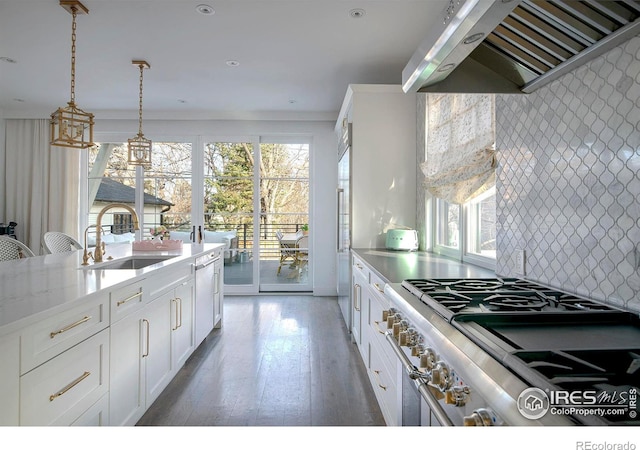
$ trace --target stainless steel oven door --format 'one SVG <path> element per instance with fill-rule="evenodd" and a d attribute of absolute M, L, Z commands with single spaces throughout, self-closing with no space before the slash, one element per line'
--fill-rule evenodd
<path fill-rule="evenodd" d="M 436 426 L 440 424 L 435 417 L 432 417 L 431 411 L 426 401 L 422 396 L 418 389 L 416 382 L 409 377 L 409 373 L 402 368 L 401 385 L 401 422 L 402 426 Z"/>

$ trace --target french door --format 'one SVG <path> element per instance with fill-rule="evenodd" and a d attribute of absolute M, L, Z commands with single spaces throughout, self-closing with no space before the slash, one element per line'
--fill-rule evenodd
<path fill-rule="evenodd" d="M 271 291 L 308 291 L 312 290 L 310 245 L 297 246 L 297 240 L 289 240 L 290 257 L 281 260 L 282 252 L 278 232 L 290 238 L 302 237 L 309 223 L 309 142 L 298 138 L 290 139 L 253 138 L 244 140 L 210 139 L 204 141 L 204 156 L 203 203 L 205 238 L 220 239 L 228 246 L 225 255 L 225 293 L 253 293 Z"/>

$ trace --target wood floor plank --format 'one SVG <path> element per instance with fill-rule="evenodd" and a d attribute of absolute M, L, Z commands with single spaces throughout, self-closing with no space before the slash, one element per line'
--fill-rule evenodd
<path fill-rule="evenodd" d="M 139 421 L 139 426 L 377 426 L 385 424 L 366 374 L 366 370 L 355 345 L 350 341 L 336 298 L 286 295 L 234 296 L 225 298 L 223 327 L 213 331 L 189 359 L 175 378 Z"/>

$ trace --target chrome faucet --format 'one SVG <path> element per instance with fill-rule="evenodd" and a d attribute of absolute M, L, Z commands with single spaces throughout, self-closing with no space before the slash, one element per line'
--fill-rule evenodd
<path fill-rule="evenodd" d="M 101 230 L 101 224 L 102 218 L 105 212 L 113 208 L 122 208 L 127 210 L 131 214 L 134 230 L 139 230 L 139 224 L 138 217 L 134 209 L 128 205 L 121 203 L 111 203 L 102 208 L 102 209 L 98 214 L 95 225 L 97 230 Z M 100 232 L 96 233 L 96 243 L 93 255 L 93 259 L 95 263 L 100 263 L 104 254 L 104 249 Z M 83 265 L 87 265 L 90 253 L 87 253 L 86 234 L 86 229 L 85 232 L 85 258 L 83 258 Z"/>

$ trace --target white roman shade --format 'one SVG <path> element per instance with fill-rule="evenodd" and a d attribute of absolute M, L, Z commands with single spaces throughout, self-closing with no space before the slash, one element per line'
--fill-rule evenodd
<path fill-rule="evenodd" d="M 420 165 L 425 177 L 423 186 L 433 195 L 451 203 L 462 204 L 482 193 L 495 184 L 496 157 L 495 152 L 495 99 L 494 95 L 466 94 L 428 94 L 427 99 L 427 138 L 426 161 Z"/>

